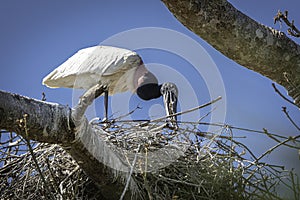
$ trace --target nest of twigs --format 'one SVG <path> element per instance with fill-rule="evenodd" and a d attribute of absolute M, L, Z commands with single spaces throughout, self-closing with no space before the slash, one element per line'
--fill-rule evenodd
<path fill-rule="evenodd" d="M 262 157 L 255 157 L 247 146 L 238 141 L 233 134 L 233 128 L 229 126 L 216 124 L 213 126 L 220 127 L 214 132 L 205 132 L 203 126 L 208 124 L 196 122 L 180 122 L 178 130 L 172 130 L 165 126 L 163 122 L 120 121 L 112 123 L 106 130 L 107 134 L 101 136 L 109 145 L 121 152 L 125 149 L 132 152 L 132 156 L 123 153 L 124 159 L 128 159 L 132 165 L 131 178 L 137 186 L 133 198 L 140 199 L 277 199 L 281 197 L 276 193 L 276 188 L 279 183 L 286 183 L 295 177 L 292 173 L 285 171 L 280 167 L 260 162 Z M 102 199 L 98 188 L 85 174 L 74 160 L 59 146 L 28 141 L 13 133 L 1 131 L 0 172 L 0 189 L 1 199 Z M 173 156 L 164 158 L 166 164 L 159 165 L 155 156 L 150 159 L 150 154 L 160 151 L 159 155 L 172 153 L 174 148 L 185 150 Z M 292 187 L 296 188 L 295 194 L 299 196 L 299 186 L 293 180 Z"/>

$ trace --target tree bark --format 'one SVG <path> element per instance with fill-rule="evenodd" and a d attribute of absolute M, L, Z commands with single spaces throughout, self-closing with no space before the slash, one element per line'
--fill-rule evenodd
<path fill-rule="evenodd" d="M 287 89 L 288 93 L 294 100 L 296 105 L 300 108 L 300 46 L 286 36 L 284 33 L 263 25 L 257 22 L 240 12 L 225 0 L 162 0 L 167 7 L 182 24 L 199 36 L 227 57 L 233 60 L 239 64 L 262 75 L 267 77 L 281 85 Z"/>
<path fill-rule="evenodd" d="M 290 96 L 294 99 L 297 106 L 300 107 L 300 46 L 291 40 L 284 34 L 261 24 L 251 19 L 234 8 L 231 4 L 224 0 L 162 0 L 179 21 L 181 21 L 184 25 L 209 43 L 215 48 L 229 58 L 235 61 L 241 65 L 257 72 L 284 86 L 288 91 Z M 64 149 L 68 151 L 86 173 L 100 186 L 103 196 L 113 199 L 118 199 L 122 192 L 124 185 L 119 181 L 112 181 L 115 175 L 113 170 L 109 166 L 114 166 L 114 169 L 124 169 L 128 168 L 124 161 L 112 152 L 99 137 L 101 130 L 97 130 L 89 124 L 84 116 L 85 109 L 95 98 L 94 94 L 100 95 L 104 88 L 94 88 L 95 90 L 85 96 L 81 100 L 76 108 L 72 109 L 67 106 L 36 100 L 16 94 L 0 91 L 0 128 L 17 133 L 28 139 L 44 142 L 60 144 Z M 130 193 L 127 193 L 126 199 L 130 198 Z M 127 176 L 129 174 L 123 174 L 123 178 Z"/>
<path fill-rule="evenodd" d="M 74 140 L 75 136 L 74 131 L 75 126 L 71 119 L 71 110 L 69 107 L 61 105 L 54 103 L 44 102 L 39 100 L 35 100 L 30 98 L 19 95 L 6 92 L 0 90 L 0 128 L 9 131 L 15 132 L 23 137 L 41 142 L 53 143 L 58 144 L 67 144 Z M 24 120 L 26 116 L 26 127 L 25 127 Z M 26 134 L 25 128 L 29 131 L 27 132 L 31 134 Z"/>
<path fill-rule="evenodd" d="M 92 90 L 86 98 L 82 98 L 75 110 L 59 104 L 46 102 L 29 98 L 21 95 L 5 92 L 0 90 L 0 130 L 3 129 L 14 132 L 28 139 L 48 143 L 59 144 L 76 160 L 79 165 L 85 172 L 99 187 L 103 196 L 109 199 L 119 199 L 122 193 L 124 186 L 122 182 L 114 180 L 116 176 L 116 169 L 126 169 L 127 165 L 105 145 L 99 136 L 101 130 L 95 130 L 88 122 L 84 115 L 85 110 L 89 104 L 93 101 L 95 97 Z M 119 175 L 126 180 L 126 174 L 120 172 Z M 128 192 L 124 199 L 130 199 L 130 192 Z M 96 97 L 101 94 L 103 90 L 99 89 Z M 113 165 L 115 169 L 109 168 Z"/>

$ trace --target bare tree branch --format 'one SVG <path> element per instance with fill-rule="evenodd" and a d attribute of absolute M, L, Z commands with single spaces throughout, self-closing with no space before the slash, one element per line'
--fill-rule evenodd
<path fill-rule="evenodd" d="M 19 95 L 6 92 L 0 90 L 0 128 L 17 133 L 25 138 L 43 142 L 59 144 L 67 144 L 74 140 L 75 138 L 74 134 L 73 134 L 75 126 L 71 118 L 71 108 L 55 103 L 51 103 L 38 100 Z M 22 120 L 25 114 L 27 115 L 27 128 L 30 133 L 28 136 L 25 133 L 24 126 Z"/>
<path fill-rule="evenodd" d="M 182 24 L 199 36 L 211 45 L 217 50 L 229 58 L 241 65 L 262 75 L 267 77 L 281 85 L 287 89 L 289 95 L 295 100 L 295 104 L 300 108 L 300 46 L 289 38 L 283 33 L 274 29 L 265 26 L 255 21 L 239 11 L 233 6 L 225 0 L 162 0 L 169 9 Z M 284 74 L 288 75 L 290 83 L 285 79 Z M 297 87 L 291 87 L 293 85 Z"/>
<path fill-rule="evenodd" d="M 96 86 L 82 96 L 79 103 L 73 110 L 67 106 L 36 100 L 19 95 L 0 91 L 0 128 L 17 133 L 25 138 L 60 145 L 76 160 L 78 164 L 85 172 L 98 185 L 103 197 L 118 199 L 125 190 L 129 189 L 124 198 L 129 200 L 134 189 L 135 184 L 151 198 L 160 195 L 161 199 L 170 199 L 177 198 L 177 194 L 181 191 L 185 191 L 188 196 L 198 197 L 204 194 L 204 198 L 213 197 L 230 198 L 234 196 L 239 199 L 257 192 L 272 199 L 278 196 L 273 193 L 274 186 L 272 177 L 265 178 L 265 171 L 276 174 L 278 166 L 247 160 L 241 156 L 245 155 L 236 150 L 243 150 L 248 154 L 256 156 L 246 147 L 233 140 L 232 134 L 227 132 L 233 127 L 221 125 L 222 129 L 220 133 L 201 134 L 197 135 L 199 122 L 195 125 L 191 124 L 186 128 L 182 128 L 176 133 L 182 136 L 178 142 L 186 142 L 190 146 L 185 152 L 181 152 L 176 149 L 168 151 L 168 156 L 174 156 L 177 152 L 179 159 L 168 167 L 162 169 L 157 173 L 147 175 L 147 186 L 144 185 L 146 179 L 138 175 L 134 176 L 127 172 L 134 170 L 129 164 L 130 158 L 125 159 L 106 145 L 103 138 L 109 138 L 112 143 L 126 151 L 127 147 L 132 149 L 137 145 L 141 145 L 141 150 L 148 152 L 148 149 L 166 147 L 169 141 L 168 130 L 162 130 L 161 122 L 151 124 L 152 131 L 137 122 L 126 129 L 126 124 L 114 124 L 114 128 L 107 132 L 98 127 L 89 124 L 84 114 L 86 108 L 105 88 Z M 300 47 L 282 33 L 258 23 L 238 11 L 225 0 L 162 0 L 181 22 L 225 55 L 238 63 L 267 77 L 284 86 L 288 91 L 290 96 L 294 98 L 296 105 L 300 108 Z M 6 163 L 0 171 L 1 175 L 8 177 L 7 173 L 13 171 L 14 163 L 21 161 L 23 166 L 26 166 L 26 156 L 20 157 L 10 151 L 18 142 L 13 139 L 8 141 L 7 151 L 3 155 L 15 156 L 15 160 Z M 142 171 L 150 164 L 149 154 L 138 153 L 135 154 L 142 174 L 147 172 Z M 221 193 L 215 193 L 225 187 L 228 192 L 226 197 Z M 290 139 L 278 144 L 273 149 L 286 144 Z M 244 169 L 249 176 L 241 182 L 244 177 Z M 291 139 L 298 143 L 298 136 Z M 134 138 L 130 142 L 126 142 L 130 137 Z M 244 183 L 251 187 L 248 191 Z M 124 191 L 124 182 L 128 181 Z M 25 124 L 23 118 L 27 115 Z M 248 162 L 250 167 L 244 167 Z M 29 168 L 27 174 L 32 173 Z M 7 184 L 5 180 L 0 180 Z"/>
<path fill-rule="evenodd" d="M 95 86 L 81 97 L 79 103 L 74 110 L 70 110 L 72 116 L 78 120 L 72 123 L 73 117 L 70 118 L 70 124 L 76 125 L 68 134 L 73 135 L 70 140 L 60 140 L 60 145 L 39 144 L 24 152 L 22 145 L 27 145 L 24 140 L 7 131 L 1 131 L 1 135 L 9 135 L 9 139 L 4 140 L 0 147 L 0 160 L 4 165 L 0 167 L 0 190 L 3 195 L 3 199 L 10 199 L 12 193 L 21 200 L 28 197 L 36 198 L 41 196 L 48 199 L 54 194 L 53 198 L 68 199 L 83 198 L 82 193 L 78 188 L 88 187 L 87 181 L 93 180 L 99 188 L 95 188 L 96 194 L 92 195 L 98 199 L 117 199 L 122 198 L 131 199 L 131 194 L 136 194 L 137 199 L 188 199 L 192 196 L 196 199 L 245 199 L 267 197 L 273 199 L 280 198 L 276 193 L 276 185 L 286 177 L 282 167 L 263 162 L 245 145 L 236 140 L 232 130 L 237 128 L 224 124 L 206 124 L 219 127 L 218 131 L 201 133 L 199 125 L 206 125 L 202 122 L 180 123 L 180 127 L 175 133 L 171 134 L 169 129 L 160 125 L 165 123 L 164 119 L 141 126 L 141 121 L 122 122 L 116 121 L 104 131 L 101 126 L 91 125 L 83 115 L 85 109 L 97 95 L 93 92 L 100 94 L 104 87 Z M 0 116 L 16 118 L 15 125 L 20 131 L 24 130 L 23 136 L 30 140 L 33 136 L 44 141 L 48 139 L 55 143 L 52 136 L 48 137 L 40 133 L 31 132 L 28 127 L 36 127 L 43 119 L 43 115 L 49 116 L 49 113 L 41 113 L 38 118 L 29 113 L 26 118 L 20 119 L 9 114 L 12 106 L 22 98 L 23 106 L 17 108 L 19 112 L 10 112 L 15 114 L 28 112 L 26 101 L 30 104 L 39 104 L 38 108 L 44 112 L 56 112 L 56 108 L 47 110 L 48 105 L 57 106 L 61 105 L 39 101 L 18 95 L 0 92 L 0 97 L 6 96 L 5 102 L 0 101 Z M 280 146 L 290 146 L 299 149 L 299 136 L 291 137 L 285 137 L 263 131 L 271 138 L 277 140 L 278 144 L 268 151 L 262 157 Z M 0 130 L 11 119 L 0 119 Z M 61 127 L 61 132 L 69 132 L 68 126 Z M 238 129 L 248 131 L 261 133 L 261 131 L 246 129 Z M 78 165 L 88 175 L 89 179 L 80 171 Z M 62 114 L 61 119 L 67 118 Z M 90 196 L 85 192 L 84 197 Z M 110 146 L 105 145 L 106 140 Z M 125 152 L 121 156 L 119 152 Z M 44 181 L 40 181 L 43 176 Z"/>
<path fill-rule="evenodd" d="M 285 114 L 289 120 L 298 131 L 300 131 L 300 128 L 291 117 L 288 112 L 286 107 L 282 107 L 282 110 Z"/>
<path fill-rule="evenodd" d="M 123 190 L 123 183 L 114 180 L 115 175 L 108 162 L 112 162 L 120 168 L 128 167 L 120 160 L 118 156 L 113 154 L 112 152 L 98 136 L 99 132 L 92 127 L 84 116 L 84 112 L 86 108 L 96 96 L 100 95 L 104 87 L 95 86 L 83 96 L 74 111 L 69 107 L 61 105 L 55 103 L 51 103 L 33 99 L 19 95 L 6 92 L 0 90 L 0 128 L 17 133 L 27 139 L 54 144 L 59 144 L 73 157 L 88 176 L 98 184 L 103 195 L 112 199 L 118 199 Z M 129 191 L 124 199 L 131 197 Z M 26 126 L 25 126 L 24 115 L 26 115 Z M 74 116 L 77 121 L 73 120 Z"/>
<path fill-rule="evenodd" d="M 278 22 L 282 22 L 282 20 L 284 21 L 286 25 L 290 27 L 288 30 L 288 34 L 295 37 L 300 37 L 300 32 L 294 24 L 294 20 L 292 20 L 292 22 L 289 21 L 288 16 L 288 11 L 286 11 L 283 13 L 280 11 L 278 11 L 278 12 L 274 18 L 274 24 Z"/>
<path fill-rule="evenodd" d="M 293 105 L 297 106 L 294 102 L 290 100 L 281 93 L 277 88 L 275 84 L 276 83 L 272 83 L 272 87 L 274 88 L 275 92 L 279 94 L 283 99 Z"/>

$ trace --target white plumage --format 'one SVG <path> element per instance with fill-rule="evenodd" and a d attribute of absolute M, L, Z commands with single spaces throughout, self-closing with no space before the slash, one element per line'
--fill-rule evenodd
<path fill-rule="evenodd" d="M 139 74 L 143 74 L 147 72 L 147 69 L 142 65 L 142 61 L 139 55 L 135 52 L 125 49 L 108 46 L 92 46 L 94 47 L 85 48 L 80 50 L 43 79 L 43 84 L 49 87 L 54 88 L 62 87 L 88 89 L 97 84 L 98 83 L 108 86 L 110 95 L 121 92 L 130 91 L 134 92 L 137 86 L 137 82 L 134 77 L 138 68 L 139 68 Z"/>
<path fill-rule="evenodd" d="M 177 107 L 177 99 L 178 91 L 176 85 L 172 83 L 166 83 L 159 85 L 156 77 L 146 69 L 139 55 L 135 52 L 125 49 L 109 46 L 95 46 L 80 50 L 43 79 L 43 84 L 49 87 L 54 88 L 62 87 L 71 88 L 89 89 L 97 84 L 106 86 L 108 90 L 104 91 L 105 96 L 104 97 L 105 114 L 104 121 L 107 121 L 108 109 L 108 94 L 113 95 L 113 94 L 127 91 L 136 92 L 141 99 L 148 100 L 154 99 L 163 96 L 167 116 L 176 113 Z M 177 128 L 176 117 L 176 116 L 170 117 L 170 126 Z"/>

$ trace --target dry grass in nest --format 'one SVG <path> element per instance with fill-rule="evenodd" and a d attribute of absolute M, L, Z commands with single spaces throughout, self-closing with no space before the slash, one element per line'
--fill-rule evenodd
<path fill-rule="evenodd" d="M 162 121 L 153 122 L 127 121 L 113 122 L 110 127 L 106 128 L 107 134 L 101 136 L 109 145 L 119 151 L 123 158 L 133 165 L 132 169 L 131 178 L 137 185 L 134 198 L 139 199 L 281 199 L 276 192 L 276 188 L 279 183 L 288 183 L 295 194 L 295 197 L 299 196 L 300 187 L 294 175 L 278 166 L 260 162 L 262 157 L 255 157 L 248 147 L 238 141 L 234 136 L 232 127 L 224 125 L 215 124 L 219 129 L 213 133 L 200 131 L 199 122 L 192 122 L 180 123 L 177 132 L 164 126 Z M 31 142 L 32 153 L 26 140 L 12 133 L 1 131 L 0 172 L 0 187 L 1 199 L 101 199 L 101 195 L 95 185 L 83 172 L 74 160 L 60 146 Z M 177 159 L 173 161 L 174 156 L 170 155 L 170 164 L 165 166 L 159 166 L 155 159 L 147 159 L 148 154 L 159 150 L 164 151 L 166 146 L 181 147 L 181 145 L 185 147 L 183 154 L 178 154 Z M 123 153 L 132 152 L 133 157 Z M 168 150 L 166 154 L 174 152 Z M 300 141 L 295 140 L 298 146 Z M 150 169 L 155 164 L 156 168 Z M 271 136 L 277 138 L 277 134 Z M 286 145 L 286 141 L 280 145 Z"/>

